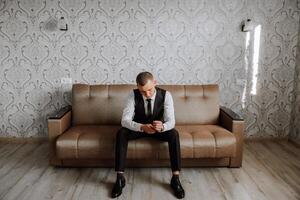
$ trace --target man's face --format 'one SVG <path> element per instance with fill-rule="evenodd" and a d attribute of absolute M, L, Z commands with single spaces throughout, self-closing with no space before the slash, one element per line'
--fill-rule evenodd
<path fill-rule="evenodd" d="M 148 80 L 148 82 L 143 86 L 142 86 L 138 84 L 137 86 L 142 95 L 146 97 L 147 98 L 151 98 L 155 91 L 156 81 L 154 80 Z"/>

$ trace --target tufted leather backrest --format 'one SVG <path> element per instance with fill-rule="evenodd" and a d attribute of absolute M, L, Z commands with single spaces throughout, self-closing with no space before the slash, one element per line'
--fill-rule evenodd
<path fill-rule="evenodd" d="M 122 112 L 126 102 L 129 92 L 137 86 L 133 85 L 98 85 L 74 84 L 72 90 L 72 125 L 96 125 L 100 124 L 113 125 L 120 125 L 121 121 Z M 219 115 L 219 96 L 218 85 L 159 85 L 158 87 L 162 88 L 171 92 L 173 98 L 174 104 L 176 124 L 178 125 L 189 124 L 217 124 Z"/>

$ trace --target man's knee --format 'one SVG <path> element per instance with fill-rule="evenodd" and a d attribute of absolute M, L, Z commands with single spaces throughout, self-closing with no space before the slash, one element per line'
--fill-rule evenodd
<path fill-rule="evenodd" d="M 125 136 L 125 139 L 130 131 L 129 129 L 122 127 L 118 130 L 117 135 L 117 139 L 122 138 L 124 138 Z"/>
<path fill-rule="evenodd" d="M 179 134 L 177 130 L 175 129 L 171 129 L 170 131 L 169 129 L 170 138 L 173 140 L 179 140 Z"/>

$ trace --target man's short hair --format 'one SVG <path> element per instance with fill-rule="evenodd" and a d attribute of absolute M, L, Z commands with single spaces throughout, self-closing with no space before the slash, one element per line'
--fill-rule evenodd
<path fill-rule="evenodd" d="M 143 86 L 147 84 L 148 80 L 153 80 L 153 76 L 150 72 L 144 71 L 146 72 L 142 72 L 137 75 L 136 79 L 136 83 L 139 85 Z"/>

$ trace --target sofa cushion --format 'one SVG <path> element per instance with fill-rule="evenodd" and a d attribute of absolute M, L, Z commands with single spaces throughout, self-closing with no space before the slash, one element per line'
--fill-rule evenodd
<path fill-rule="evenodd" d="M 219 90 L 218 85 L 162 85 L 158 86 L 169 91 L 172 95 L 174 103 L 175 117 L 176 121 L 176 125 L 198 125 L 211 124 L 213 125 L 218 124 L 219 110 L 220 110 L 219 105 Z"/>
<path fill-rule="evenodd" d="M 120 125 L 121 123 L 122 112 L 126 102 L 127 97 L 130 91 L 137 87 L 134 85 L 98 85 L 74 84 L 72 90 L 72 125 Z M 219 93 L 218 85 L 157 85 L 160 87 L 171 92 L 173 98 L 174 104 L 176 124 L 179 125 L 185 125 L 189 124 L 193 125 L 200 124 L 218 124 L 219 110 Z"/>
<path fill-rule="evenodd" d="M 76 158 L 85 159 L 114 159 L 115 140 L 116 134 L 120 126 L 105 126 L 99 125 L 97 126 L 74 126 L 58 137 L 56 144 L 56 153 L 58 158 L 63 159 L 72 159 Z M 176 126 L 176 128 L 179 132 L 181 147 L 181 152 L 182 158 L 194 158 L 217 157 L 222 157 L 235 156 L 236 147 L 235 144 L 236 143 L 234 135 L 232 133 L 221 127 L 216 125 L 191 125 L 187 126 Z M 164 159 L 169 159 L 167 142 L 164 142 L 149 138 L 130 141 L 128 145 L 127 158 L 130 159 L 143 159 L 147 158 Z"/>
<path fill-rule="evenodd" d="M 214 157 L 212 158 L 229 157 L 234 157 L 236 154 L 236 141 L 235 137 L 232 133 L 225 129 L 217 125 L 180 125 L 176 127 L 179 133 L 180 140 L 181 152 L 182 158 L 207 158 Z M 161 144 L 160 149 L 159 157 L 163 159 L 165 158 L 169 158 L 168 151 L 168 144 Z"/>
<path fill-rule="evenodd" d="M 56 143 L 56 151 L 57 157 L 61 159 L 86 158 L 98 158 L 109 159 L 114 157 L 114 147 L 115 137 L 116 133 L 121 126 L 95 126 L 91 125 L 89 126 L 74 126 L 58 137 Z"/>
<path fill-rule="evenodd" d="M 121 123 L 122 112 L 125 105 L 128 94 L 135 86 L 133 85 L 96 85 L 78 84 L 74 84 L 72 88 L 72 124 L 76 126 L 77 125 L 120 125 Z"/>

